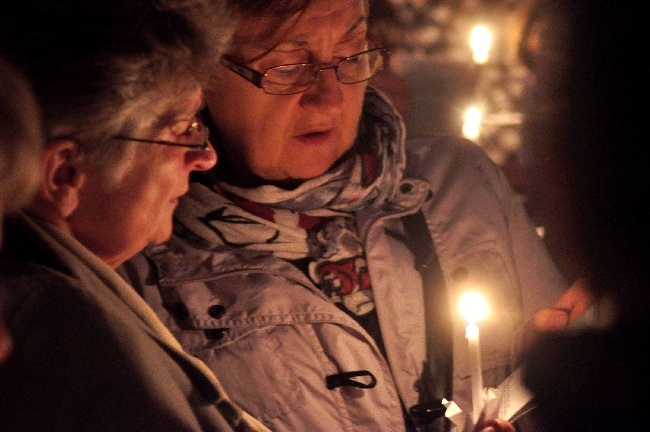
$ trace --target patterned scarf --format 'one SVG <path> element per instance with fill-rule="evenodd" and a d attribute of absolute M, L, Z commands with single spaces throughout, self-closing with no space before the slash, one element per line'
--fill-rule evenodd
<path fill-rule="evenodd" d="M 251 189 L 240 188 L 221 182 L 209 186 L 199 183 L 192 183 L 190 190 L 181 201 L 175 215 L 177 224 L 187 236 L 188 232 L 205 247 L 214 249 L 223 246 L 268 251 L 280 258 L 294 262 L 306 272 L 313 282 L 335 302 L 354 315 L 364 315 L 373 310 L 374 306 L 363 246 L 357 231 L 354 211 L 378 205 L 394 196 L 402 178 L 405 162 L 403 140 L 403 123 L 390 104 L 378 91 L 368 87 L 355 151 L 325 174 L 305 182 L 295 189 L 288 191 L 272 185 L 265 185 Z"/>

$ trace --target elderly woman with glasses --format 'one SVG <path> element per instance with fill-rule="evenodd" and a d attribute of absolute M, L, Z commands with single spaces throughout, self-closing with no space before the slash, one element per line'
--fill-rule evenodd
<path fill-rule="evenodd" d="M 10 431 L 240 431 L 267 430 L 229 399 L 211 371 L 200 361 L 186 353 L 135 290 L 113 270 L 145 246 L 167 240 L 172 232 L 172 215 L 180 197 L 187 191 L 190 172 L 212 168 L 217 155 L 208 141 L 208 132 L 196 116 L 203 106 L 202 85 L 214 59 L 219 58 L 232 27 L 218 1 L 131 0 L 5 0 L 0 7 L 0 49 L 26 76 L 42 106 L 46 147 L 38 155 L 40 180 L 36 195 L 25 210 L 7 219 L 0 271 L 7 325 L 14 339 L 13 352 L 0 367 L 0 429 Z"/>
<path fill-rule="evenodd" d="M 469 356 L 464 322 L 457 310 L 458 297 L 470 288 L 480 291 L 491 305 L 491 318 L 481 325 L 484 384 L 494 388 L 513 371 L 513 346 L 519 342 L 515 332 L 539 309 L 552 304 L 568 287 L 499 168 L 473 143 L 451 137 L 405 141 L 404 124 L 387 98 L 367 82 L 386 66 L 387 52 L 369 36 L 367 0 L 263 1 L 231 1 L 242 18 L 230 46 L 206 92 L 206 119 L 221 155 L 216 168 L 196 175 L 175 213 L 174 236 L 164 244 L 148 248 L 121 268 L 187 350 L 204 361 L 219 375 L 231 397 L 275 431 L 398 431 L 445 427 L 443 396 L 471 412 Z M 492 419 L 486 426 L 512 431 L 512 425 Z"/>

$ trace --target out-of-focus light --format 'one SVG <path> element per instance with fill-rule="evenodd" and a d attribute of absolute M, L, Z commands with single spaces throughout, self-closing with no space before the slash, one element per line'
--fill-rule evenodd
<path fill-rule="evenodd" d="M 462 132 L 465 137 L 471 140 L 475 140 L 479 137 L 482 119 L 482 112 L 479 108 L 475 107 L 470 107 L 466 112 L 464 116 L 464 123 L 462 128 Z"/>
<path fill-rule="evenodd" d="M 480 25 L 476 25 L 472 30 L 470 34 L 470 45 L 473 55 L 474 62 L 478 64 L 483 64 L 487 62 L 492 43 L 492 33 L 486 26 Z"/>

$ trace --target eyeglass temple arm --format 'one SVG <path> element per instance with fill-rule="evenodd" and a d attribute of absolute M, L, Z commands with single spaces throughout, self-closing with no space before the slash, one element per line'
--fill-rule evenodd
<path fill-rule="evenodd" d="M 261 82 L 264 75 L 259 72 L 245 66 L 234 63 L 225 58 L 222 58 L 221 61 L 225 66 L 245 79 L 250 82 L 258 88 L 262 88 Z"/>

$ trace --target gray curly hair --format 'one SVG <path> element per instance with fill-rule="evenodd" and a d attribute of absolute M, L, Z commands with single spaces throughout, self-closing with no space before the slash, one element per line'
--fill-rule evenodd
<path fill-rule="evenodd" d="M 105 145 L 114 134 L 128 134 L 149 124 L 175 101 L 205 82 L 228 43 L 235 21 L 227 12 L 225 2 L 217 0 L 58 0 L 3 0 L 0 6 L 0 48 L 30 81 L 43 110 L 44 128 L 47 138 L 61 136 L 74 137 L 86 154 L 102 158 L 120 145 Z"/>

